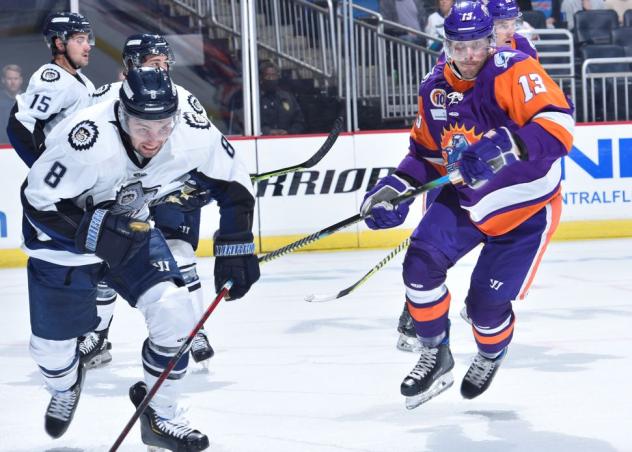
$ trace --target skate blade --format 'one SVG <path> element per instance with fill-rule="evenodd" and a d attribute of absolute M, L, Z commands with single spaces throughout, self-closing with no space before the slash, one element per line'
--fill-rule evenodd
<path fill-rule="evenodd" d="M 448 389 L 453 385 L 454 379 L 451 372 L 448 372 L 433 383 L 433 384 L 427 391 L 415 396 L 406 397 L 406 409 L 411 410 L 430 400 Z"/>
<path fill-rule="evenodd" d="M 461 310 L 460 313 L 461 318 L 466 322 L 471 325 L 472 323 L 472 321 L 470 317 L 468 316 L 467 311 L 467 307 L 464 306 Z"/>
<path fill-rule="evenodd" d="M 161 448 L 162 447 L 151 446 L 147 446 L 147 452 L 168 452 L 167 449 Z"/>
<path fill-rule="evenodd" d="M 401 332 L 397 342 L 397 349 L 401 351 L 408 352 L 421 352 L 421 345 L 419 341 L 416 337 L 409 337 L 402 333 Z"/>
<path fill-rule="evenodd" d="M 109 351 L 105 351 L 97 356 L 93 357 L 90 361 L 85 364 L 86 369 L 94 369 L 106 366 L 110 362 L 112 361 L 112 357 Z"/>

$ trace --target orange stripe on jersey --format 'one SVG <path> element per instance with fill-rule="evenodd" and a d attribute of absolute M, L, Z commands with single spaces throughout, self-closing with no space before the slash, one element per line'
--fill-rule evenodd
<path fill-rule="evenodd" d="M 429 150 L 437 150 L 439 149 L 432 136 L 428 127 L 424 112 L 423 100 L 420 95 L 418 98 L 418 116 L 413 125 L 410 134 L 412 139 L 417 143 Z"/>
<path fill-rule="evenodd" d="M 556 138 L 562 143 L 567 150 L 568 153 L 571 150 L 573 142 L 573 137 L 571 133 L 564 127 L 558 124 L 553 121 L 543 118 L 535 118 L 534 122 L 542 126 L 545 130 Z"/>
<path fill-rule="evenodd" d="M 478 343 L 489 345 L 497 344 L 508 338 L 512 334 L 514 329 L 515 319 L 514 317 L 510 326 L 498 334 L 489 336 L 479 334 L 477 330 L 473 326 L 472 328 L 475 338 Z"/>
<path fill-rule="evenodd" d="M 438 303 L 430 307 L 418 307 L 408 300 L 407 301 L 409 311 L 414 320 L 420 322 L 428 322 L 439 318 L 448 313 L 451 297 L 449 292 L 447 292 L 443 299 Z"/>
<path fill-rule="evenodd" d="M 546 249 L 559 224 L 562 208 L 562 197 L 560 192 L 556 197 L 551 200 L 551 223 L 545 239 L 537 255 L 533 266 L 528 277 L 528 281 L 524 288 L 519 294 L 518 299 L 524 299 L 532 283 Z"/>
<path fill-rule="evenodd" d="M 481 223 L 475 223 L 477 228 L 486 234 L 494 237 L 505 234 L 523 223 L 537 213 L 543 207 L 560 195 L 561 188 L 558 188 L 550 197 L 541 202 L 499 214 L 492 217 L 488 220 Z"/>
<path fill-rule="evenodd" d="M 498 104 L 508 115 L 514 121 L 521 127 L 525 124 L 539 112 L 550 106 L 566 109 L 570 107 L 563 92 L 559 87 L 549 76 L 538 62 L 530 57 L 516 63 L 504 72 L 496 76 L 494 82 L 494 94 Z"/>

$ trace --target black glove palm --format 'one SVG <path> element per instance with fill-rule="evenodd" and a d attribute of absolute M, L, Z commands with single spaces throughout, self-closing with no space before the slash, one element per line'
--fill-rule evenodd
<path fill-rule="evenodd" d="M 259 263 L 257 258 L 254 254 L 254 246 L 252 233 L 248 232 L 246 233 L 228 234 L 223 236 L 216 233 L 214 240 L 214 246 L 215 264 L 214 268 L 215 286 L 216 292 L 219 292 L 226 281 L 231 280 L 233 285 L 229 292 L 227 299 L 238 299 L 244 296 L 250 288 L 260 277 Z"/>

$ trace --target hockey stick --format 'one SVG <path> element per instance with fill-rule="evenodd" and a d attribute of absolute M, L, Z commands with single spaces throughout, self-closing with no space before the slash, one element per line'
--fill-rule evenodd
<path fill-rule="evenodd" d="M 148 405 L 170 373 L 184 354 L 187 353 L 189 348 L 197 333 L 203 326 L 205 322 L 220 302 L 227 294 L 233 283 L 229 280 L 224 285 L 211 304 L 206 310 L 201 318 L 189 334 L 186 340 L 171 359 L 154 384 L 145 396 L 130 419 L 108 452 L 116 452 L 131 429 Z"/>
<path fill-rule="evenodd" d="M 282 256 L 331 235 L 339 230 L 357 223 L 366 217 L 359 213 L 300 239 L 292 243 L 271 252 L 258 258 L 260 263 L 267 262 Z M 417 196 L 432 189 L 446 185 L 451 182 L 455 182 L 455 176 L 445 175 L 412 190 L 392 200 L 391 204 L 396 205 L 402 202 Z"/>
<path fill-rule="evenodd" d="M 319 296 L 314 294 L 311 294 L 305 297 L 305 301 L 312 302 L 323 302 L 335 300 L 343 297 L 349 294 L 363 284 L 382 268 L 394 257 L 410 245 L 410 237 L 409 237 L 401 243 L 386 256 L 381 260 L 368 272 L 353 284 L 335 294 Z"/>
<path fill-rule="evenodd" d="M 256 182 L 262 181 L 270 178 L 310 168 L 314 166 L 321 161 L 324 156 L 328 153 L 335 143 L 344 126 L 343 117 L 338 117 L 334 123 L 334 125 L 322 146 L 318 149 L 314 155 L 304 162 L 296 165 L 275 170 L 259 174 L 254 174 L 250 175 L 251 181 Z M 179 197 L 192 197 L 204 194 L 206 192 L 191 185 L 186 184 L 182 187 L 150 201 L 147 207 L 152 207 L 166 203 L 170 203 L 181 204 Z"/>
<path fill-rule="evenodd" d="M 333 126 L 326 140 L 313 156 L 304 162 L 296 165 L 258 174 L 254 174 L 250 176 L 252 181 L 256 182 L 297 171 L 303 170 L 315 166 L 329 151 L 333 146 L 343 129 L 344 125 L 343 118 L 339 116 L 335 121 Z"/>

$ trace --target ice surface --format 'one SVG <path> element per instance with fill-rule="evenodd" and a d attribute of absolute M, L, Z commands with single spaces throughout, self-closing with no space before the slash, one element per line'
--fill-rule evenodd
<path fill-rule="evenodd" d="M 407 411 L 398 387 L 419 357 L 395 350 L 397 320 L 402 308 L 401 255 L 359 289 L 341 300 L 318 304 L 302 301 L 307 293 L 334 293 L 354 282 L 385 255 L 387 250 L 294 254 L 262 266 L 262 279 L 244 300 L 220 304 L 206 325 L 216 354 L 207 373 L 191 363 L 184 398 L 192 424 L 210 436 L 212 451 L 337 452 L 467 451 L 472 452 L 540 451 L 575 452 L 632 451 L 632 391 L 630 382 L 632 366 L 632 239 L 551 244 L 527 301 L 514 304 L 518 322 L 509 354 L 488 392 L 471 402 L 460 398 L 459 384 L 476 349 L 470 328 L 459 316 L 476 253 L 469 254 L 449 273 L 448 283 L 453 299 L 451 341 L 455 362 L 455 386 L 416 410 Z M 61 439 L 49 440 L 43 429 L 43 414 L 49 399 L 28 351 L 29 330 L 26 269 L 0 270 L 2 313 L 0 317 L 0 401 L 0 451 L 106 451 L 134 412 L 126 394 L 129 386 L 142 377 L 140 347 L 146 333 L 142 316 L 119 299 L 111 331 L 113 362 L 106 368 L 90 371 L 73 424 Z M 136 425 L 119 451 L 143 451 Z M 199 272 L 211 297 L 211 261 L 203 258 Z"/>

